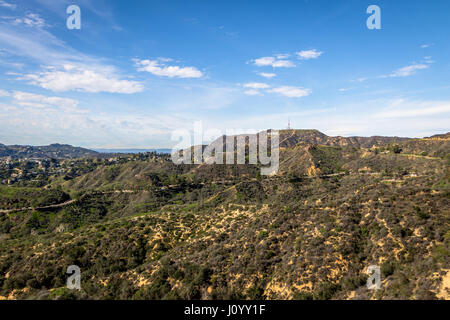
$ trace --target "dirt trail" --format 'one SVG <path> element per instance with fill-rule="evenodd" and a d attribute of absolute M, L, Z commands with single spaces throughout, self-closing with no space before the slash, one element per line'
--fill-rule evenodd
<path fill-rule="evenodd" d="M 11 209 L 3 210 L 5 209 L 0 209 L 0 213 L 10 213 L 22 211 L 35 210 L 41 210 L 46 209 L 63 207 L 71 204 L 75 202 L 77 200 L 70 200 L 63 203 L 50 205 L 46 206 L 38 207 L 27 207 L 16 209 Z"/>
<path fill-rule="evenodd" d="M 22 211 L 41 210 L 55 208 L 63 207 L 69 205 L 73 203 L 78 200 L 70 200 L 63 203 L 39 207 L 27 207 L 16 209 L 0 209 L 0 213 L 10 213 Z M 302 176 L 301 179 L 310 179 L 332 177 L 350 175 L 359 174 L 357 175 L 371 174 L 369 175 L 378 174 L 382 173 L 351 173 L 337 172 L 339 173 L 316 175 L 318 176 Z M 123 190 L 101 191 L 97 193 L 103 194 L 126 193 L 134 193 L 145 192 L 148 190 Z M 216 180 L 209 183 L 216 185 L 223 184 L 223 185 L 236 183 L 232 180 Z M 172 188 L 176 188 L 182 185 L 171 185 L 160 187 L 160 190 L 166 190 Z M 280 179 L 278 177 L 270 177 L 265 179 L 272 181 Z M 251 179 L 251 181 L 258 181 L 258 179 L 256 178 Z M 199 184 L 204 186 L 207 183 L 201 182 Z"/>

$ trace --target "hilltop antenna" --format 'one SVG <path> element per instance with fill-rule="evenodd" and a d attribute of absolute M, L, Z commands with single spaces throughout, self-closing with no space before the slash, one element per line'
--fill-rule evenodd
<path fill-rule="evenodd" d="M 290 118 L 288 118 L 288 123 L 287 130 L 291 130 L 290 122 Z"/>

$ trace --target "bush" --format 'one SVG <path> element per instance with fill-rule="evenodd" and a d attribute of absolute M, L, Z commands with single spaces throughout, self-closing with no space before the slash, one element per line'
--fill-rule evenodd
<path fill-rule="evenodd" d="M 318 288 L 313 295 L 314 296 L 314 300 L 327 300 L 331 299 L 336 292 L 340 289 L 340 285 L 332 283 L 326 282 L 325 283 L 321 283 Z"/>
<path fill-rule="evenodd" d="M 382 276 L 386 278 L 394 273 L 396 267 L 396 263 L 392 261 L 386 261 L 382 264 L 381 269 Z"/>
<path fill-rule="evenodd" d="M 314 298 L 313 294 L 311 292 L 303 291 L 297 292 L 299 291 L 295 292 L 294 291 L 293 299 L 296 300 L 313 300 Z"/>
<path fill-rule="evenodd" d="M 247 297 L 252 300 L 263 300 L 265 299 L 264 292 L 264 288 L 260 285 L 254 284 L 256 285 L 254 285 L 248 289 L 247 293 Z"/>

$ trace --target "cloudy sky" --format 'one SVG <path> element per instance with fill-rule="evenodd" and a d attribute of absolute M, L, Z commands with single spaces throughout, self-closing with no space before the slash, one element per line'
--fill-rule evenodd
<path fill-rule="evenodd" d="M 316 128 L 329 135 L 390 135 L 420 137 L 450 131 L 450 1 L 315 0 L 269 1 L 151 0 L 147 1 L 103 0 L 0 0 L 0 143 L 41 145 L 58 142 L 87 147 L 172 147 L 171 134 L 176 129 L 193 129 L 195 121 L 202 121 L 204 129 L 235 130 L 285 129 L 289 118 L 293 128 Z M 81 10 L 81 30 L 69 30 L 66 26 L 67 6 L 77 4 Z M 366 7 L 376 3 L 381 9 L 381 30 L 368 30 Z"/>

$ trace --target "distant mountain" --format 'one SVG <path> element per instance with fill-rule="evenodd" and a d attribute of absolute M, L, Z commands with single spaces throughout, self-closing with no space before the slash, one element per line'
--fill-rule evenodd
<path fill-rule="evenodd" d="M 328 136 L 321 132 L 313 129 L 301 130 L 291 129 L 293 130 L 279 130 L 279 138 L 281 150 L 319 145 L 334 147 L 344 147 L 367 148 L 385 146 L 389 144 L 394 144 L 405 143 L 405 149 L 417 151 L 416 145 L 423 139 L 418 139 L 399 137 L 386 137 L 382 136 L 362 137 L 357 136 L 353 137 Z M 95 149 L 94 150 L 63 144 L 52 144 L 48 146 L 32 146 L 12 145 L 8 146 L 0 143 L 0 158 L 4 157 L 21 158 L 36 158 L 43 159 L 47 158 L 64 159 L 68 159 L 88 157 L 101 157 L 112 156 L 120 154 L 132 154 L 150 152 L 155 152 L 159 154 L 169 154 L 173 151 L 170 149 Z M 431 136 L 422 140 L 437 140 L 434 142 L 428 144 L 436 144 L 438 140 L 449 140 L 450 133 Z M 225 151 L 225 136 L 221 136 L 209 145 L 212 146 L 220 146 L 222 143 Z M 447 143 L 440 148 L 447 149 Z M 205 149 L 208 145 L 204 145 L 201 149 Z"/>
<path fill-rule="evenodd" d="M 387 137 L 381 136 L 363 137 L 353 136 L 355 137 L 328 136 L 318 130 L 312 129 L 291 129 L 289 130 L 279 130 L 279 145 L 282 150 L 319 145 L 334 147 L 343 147 L 370 148 L 376 146 L 386 146 L 389 144 L 396 144 L 414 140 L 413 138 L 397 137 Z M 206 148 L 217 148 L 226 151 L 226 137 L 224 134 L 208 145 L 202 145 L 202 151 Z M 232 136 L 235 138 L 234 151 L 238 150 L 236 141 L 238 137 L 245 137 L 246 144 L 248 144 L 248 137 L 259 136 L 262 132 L 255 134 L 245 134 Z M 191 147 L 191 152 L 193 152 L 195 146 Z"/>
<path fill-rule="evenodd" d="M 352 157 L 352 151 L 356 150 L 376 148 L 380 150 L 387 150 L 397 146 L 399 151 L 405 154 L 409 153 L 424 156 L 426 155 L 434 157 L 444 158 L 448 152 L 449 148 L 448 134 L 438 135 L 428 138 L 424 138 L 386 137 L 382 136 L 362 137 L 355 136 L 355 137 L 328 136 L 317 130 L 279 130 L 280 160 L 279 173 L 290 173 L 302 175 L 313 175 L 321 173 L 337 173 L 335 169 L 342 164 L 337 160 L 344 157 L 348 168 L 357 167 L 353 162 L 348 160 Z M 226 151 L 226 136 L 221 136 L 210 144 L 201 146 L 203 150 L 207 149 L 214 150 L 222 150 Z M 209 166 L 201 166 L 195 170 L 196 174 L 200 175 L 209 170 Z M 247 136 L 255 136 L 253 135 L 238 135 L 233 138 Z M 234 149 L 235 153 L 237 150 L 237 145 L 235 140 Z M 192 157 L 194 153 L 194 147 L 191 147 Z M 246 144 L 248 144 L 248 138 L 246 138 Z M 257 133 L 258 137 L 262 133 Z"/>
<path fill-rule="evenodd" d="M 172 150 L 170 149 L 92 149 L 95 151 L 101 153 L 110 153 L 129 154 L 133 154 L 151 152 L 155 152 L 159 154 L 164 154 L 162 153 L 170 154 Z"/>
<path fill-rule="evenodd" d="M 437 134 L 430 137 L 430 139 L 449 139 L 450 137 L 450 132 L 443 134 Z"/>
<path fill-rule="evenodd" d="M 60 159 L 67 159 L 87 157 L 96 157 L 99 153 L 95 151 L 79 147 L 75 147 L 70 145 L 60 144 L 52 144 L 48 146 L 31 146 L 13 145 L 7 146 L 0 143 L 0 157 L 10 157 L 15 159 L 32 158 L 47 159 L 51 158 Z"/>
<path fill-rule="evenodd" d="M 281 148 L 291 148 L 298 146 L 316 145 L 317 144 L 331 146 L 351 146 L 359 148 L 361 147 L 366 148 L 370 148 L 374 146 L 379 146 L 386 145 L 390 143 L 401 143 L 412 139 L 410 138 L 374 136 L 370 137 L 360 137 L 356 136 L 354 137 L 328 136 L 321 132 L 315 129 L 307 130 L 301 130 L 293 129 L 291 130 L 279 130 L 279 140 Z M 224 135 L 213 142 L 212 145 L 221 144 Z"/>

